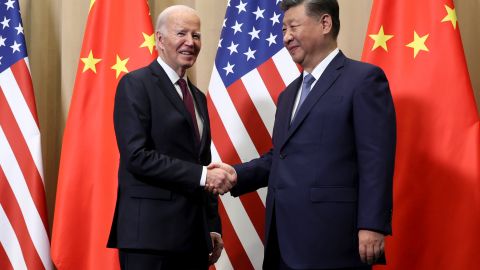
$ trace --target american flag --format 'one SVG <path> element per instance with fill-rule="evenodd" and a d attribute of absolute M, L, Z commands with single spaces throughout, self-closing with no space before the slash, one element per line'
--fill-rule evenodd
<path fill-rule="evenodd" d="M 10 0 L 0 1 L 0 269 L 52 269 L 49 253 L 49 245 L 48 224 L 43 176 L 40 135 L 33 88 L 30 73 L 24 34 L 18 1 Z"/>
<path fill-rule="evenodd" d="M 208 91 L 208 104 L 212 133 L 212 152 L 213 160 L 234 164 L 251 160 L 268 151 L 271 147 L 271 139 L 278 96 L 283 89 L 301 73 L 283 45 L 282 24 L 283 14 L 279 6 L 281 0 L 229 0 L 228 4 Z M 223 234 L 225 250 L 216 265 L 216 269 L 261 269 L 263 259 L 264 237 L 264 221 L 266 188 L 237 198 L 226 195 L 221 197 L 219 210 L 222 216 Z"/>

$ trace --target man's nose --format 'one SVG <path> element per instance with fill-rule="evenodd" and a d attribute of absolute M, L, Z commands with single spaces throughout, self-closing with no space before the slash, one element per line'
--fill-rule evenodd
<path fill-rule="evenodd" d="M 283 40 L 284 44 L 286 44 L 293 39 L 293 38 L 289 30 L 285 30 L 284 34 L 283 35 Z"/>
<path fill-rule="evenodd" d="M 188 46 L 193 46 L 194 42 L 192 41 L 194 40 L 193 36 L 189 35 L 187 35 L 185 36 L 185 40 L 184 44 Z"/>

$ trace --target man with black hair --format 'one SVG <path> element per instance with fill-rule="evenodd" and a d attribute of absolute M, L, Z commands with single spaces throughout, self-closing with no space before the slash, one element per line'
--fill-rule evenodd
<path fill-rule="evenodd" d="M 396 136 L 395 111 L 387 79 L 384 73 L 379 67 L 349 59 L 337 47 L 337 36 L 340 30 L 339 9 L 337 0 L 282 0 L 282 7 L 285 12 L 283 23 L 284 44 L 294 61 L 303 68 L 302 74 L 288 86 L 279 96 L 273 132 L 273 148 L 258 159 L 231 167 L 225 164 L 214 164 L 237 176 L 237 184 L 230 192 L 235 197 L 268 185 L 268 193 L 266 201 L 266 241 L 264 269 L 370 269 L 373 263 L 385 263 L 384 250 L 384 236 L 391 233 L 392 189 Z"/>

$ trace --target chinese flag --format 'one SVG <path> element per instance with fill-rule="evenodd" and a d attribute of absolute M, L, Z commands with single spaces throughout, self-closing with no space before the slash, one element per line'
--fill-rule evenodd
<path fill-rule="evenodd" d="M 150 63 L 156 56 L 154 35 L 147 0 L 91 0 L 90 9 L 80 57 L 72 99 L 63 139 L 53 229 L 51 254 L 53 260 L 58 270 L 119 269 L 117 250 L 105 248 L 107 241 L 115 206 L 117 187 L 117 170 L 119 156 L 113 126 L 113 106 L 116 87 L 119 80 L 125 73 Z"/>
<path fill-rule="evenodd" d="M 386 239 L 387 266 L 380 269 L 416 269 L 427 270 L 478 269 L 480 262 L 478 254 L 480 237 L 480 133 L 479 119 L 465 60 L 455 8 L 452 0 L 374 0 L 362 59 L 380 66 L 385 70 L 390 83 L 397 114 L 398 132 L 394 184 L 393 237 Z"/>

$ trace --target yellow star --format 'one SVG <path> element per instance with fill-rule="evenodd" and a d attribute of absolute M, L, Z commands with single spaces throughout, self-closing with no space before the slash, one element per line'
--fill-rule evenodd
<path fill-rule="evenodd" d="M 155 45 L 155 38 L 154 34 L 148 35 L 142 32 L 144 38 L 144 42 L 141 44 L 140 48 L 144 47 L 148 47 L 149 50 L 152 55 L 153 48 Z"/>
<path fill-rule="evenodd" d="M 129 60 L 129 58 L 127 58 L 123 60 L 117 55 L 116 58 L 116 64 L 111 67 L 114 70 L 116 70 L 116 78 L 118 78 L 122 71 L 123 72 L 128 73 L 128 71 L 126 67 L 126 65 Z"/>
<path fill-rule="evenodd" d="M 449 6 L 445 5 L 445 8 L 447 12 L 447 15 L 443 18 L 441 22 L 445 22 L 450 21 L 452 24 L 454 29 L 456 29 L 457 21 L 457 17 L 455 9 L 450 8 Z"/>
<path fill-rule="evenodd" d="M 394 37 L 394 35 L 385 35 L 383 28 L 383 25 L 382 25 L 379 30 L 378 34 L 370 34 L 369 37 L 375 41 L 374 45 L 373 46 L 372 51 L 381 46 L 384 50 L 388 52 L 387 43 L 387 41 Z"/>
<path fill-rule="evenodd" d="M 428 39 L 429 34 L 426 35 L 422 37 L 419 37 L 415 30 L 414 33 L 414 41 L 413 41 L 407 45 L 406 46 L 414 49 L 414 58 L 416 57 L 420 50 L 427 51 L 429 51 L 425 44 L 427 37 Z"/>
<path fill-rule="evenodd" d="M 96 0 L 90 0 L 90 4 L 89 11 L 90 13 L 90 11 Z"/>
<path fill-rule="evenodd" d="M 93 54 L 91 49 L 87 58 L 81 58 L 81 60 L 84 64 L 84 67 L 82 72 L 84 72 L 90 69 L 91 70 L 95 73 L 96 73 L 96 67 L 95 65 L 103 59 L 97 59 L 93 57 Z"/>

